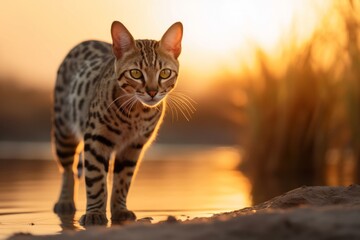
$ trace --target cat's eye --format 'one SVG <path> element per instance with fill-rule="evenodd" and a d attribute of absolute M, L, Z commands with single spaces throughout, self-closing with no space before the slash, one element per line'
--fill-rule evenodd
<path fill-rule="evenodd" d="M 137 69 L 133 69 L 131 70 L 130 71 L 130 76 L 135 79 L 139 79 L 143 77 L 143 75 L 141 71 Z"/>
<path fill-rule="evenodd" d="M 169 69 L 164 69 L 160 71 L 160 75 L 159 75 L 161 79 L 166 79 L 170 77 L 171 76 L 171 72 L 173 72 Z"/>

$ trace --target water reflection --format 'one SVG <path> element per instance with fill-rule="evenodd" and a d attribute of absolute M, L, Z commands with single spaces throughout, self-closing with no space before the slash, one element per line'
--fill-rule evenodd
<path fill-rule="evenodd" d="M 154 146 L 146 156 L 140 168 L 130 191 L 128 202 L 128 207 L 136 213 L 139 219 L 152 217 L 154 222 L 166 219 L 169 214 L 182 219 L 212 215 L 212 214 L 246 207 L 251 205 L 251 199 L 250 194 L 251 186 L 246 177 L 236 169 L 241 159 L 240 154 L 235 148 L 167 146 Z M 30 232 L 36 234 L 48 234 L 55 233 L 65 230 L 82 230 L 77 221 L 85 210 L 85 194 L 84 181 L 80 181 L 76 215 L 58 216 L 51 212 L 53 205 L 58 196 L 60 185 L 60 176 L 56 165 L 53 161 L 5 160 L 0 162 L 0 238 L 16 232 Z"/>

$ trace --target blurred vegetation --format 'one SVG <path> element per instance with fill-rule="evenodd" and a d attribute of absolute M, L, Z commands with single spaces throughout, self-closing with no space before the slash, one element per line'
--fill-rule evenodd
<path fill-rule="evenodd" d="M 249 173 L 254 185 L 262 183 L 262 190 L 266 191 L 266 177 L 277 177 L 288 189 L 304 184 L 347 184 L 356 180 L 346 177 L 347 181 L 331 179 L 327 178 L 329 166 L 335 166 L 337 176 L 350 175 L 360 177 L 360 3 L 356 1 L 334 1 L 334 8 L 324 19 L 308 41 L 301 44 L 296 43 L 296 36 L 291 36 L 281 50 L 283 54 L 280 59 L 275 59 L 260 49 L 257 50 L 257 63 L 259 71 L 255 74 L 248 74 L 244 77 L 245 83 L 240 89 L 246 93 L 247 103 L 244 110 L 246 117 L 247 140 L 245 146 L 246 159 L 244 167 Z M 276 191 L 271 190 L 273 195 L 277 195 Z M 353 165 L 357 165 L 355 174 Z M 302 179 L 294 182 L 293 179 Z"/>
<path fill-rule="evenodd" d="M 36 86 L 32 88 L 28 86 L 23 86 L 20 79 L 16 79 L 9 77 L 0 77 L 0 145 L 2 141 L 23 142 L 43 142 L 50 141 L 52 94 L 52 89 L 40 88 Z M 237 127 L 237 124 L 224 118 L 218 114 L 217 109 L 223 107 L 214 99 L 196 99 L 196 112 L 191 116 L 191 120 L 187 121 L 183 116 L 174 114 L 168 111 L 156 142 L 170 144 L 204 144 L 225 145 L 234 144 L 237 140 L 236 135 L 237 133 L 232 130 Z"/>
<path fill-rule="evenodd" d="M 41 90 L 37 88 L 22 87 L 19 82 L 14 79 L 7 78 L 5 79 L 0 79 L 0 141 L 50 141 L 50 117 L 51 95 L 50 91 L 45 90 Z"/>

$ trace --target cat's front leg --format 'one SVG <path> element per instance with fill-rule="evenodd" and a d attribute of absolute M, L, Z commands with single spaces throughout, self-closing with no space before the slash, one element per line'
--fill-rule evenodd
<path fill-rule="evenodd" d="M 136 215 L 131 211 L 127 209 L 127 205 L 126 201 L 131 182 L 136 169 L 136 166 L 139 160 L 143 146 L 143 144 L 133 144 L 120 153 L 117 153 L 115 158 L 114 169 L 113 186 L 111 200 L 111 217 L 112 223 L 120 223 L 128 220 L 132 221 L 136 219 Z"/>
<path fill-rule="evenodd" d="M 107 223 L 108 221 L 106 217 L 107 189 L 107 182 L 108 162 L 112 149 L 102 145 L 102 144 L 95 141 L 90 138 L 89 140 L 85 142 L 84 150 L 85 162 L 85 179 L 87 200 L 86 213 L 81 217 L 79 221 L 81 225 L 102 225 Z"/>

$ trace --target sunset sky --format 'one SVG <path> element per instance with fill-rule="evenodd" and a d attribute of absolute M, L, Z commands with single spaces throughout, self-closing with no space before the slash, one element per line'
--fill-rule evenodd
<path fill-rule="evenodd" d="M 110 26 L 113 20 L 120 20 L 130 31 L 136 39 L 142 38 L 159 39 L 169 26 L 176 21 L 181 21 L 184 26 L 183 52 L 180 58 L 182 82 L 194 84 L 194 89 L 201 89 L 203 84 L 212 81 L 220 76 L 223 72 L 238 73 L 241 62 L 249 62 L 251 58 L 252 46 L 256 43 L 268 50 L 274 49 L 279 40 L 295 23 L 299 38 L 304 39 L 312 30 L 322 12 L 330 5 L 330 1 L 324 0 L 256 0 L 252 1 L 242 0 L 184 0 L 180 1 L 172 0 L 157 0 L 115 1 L 105 0 L 88 1 L 82 0 L 76 1 L 66 0 L 60 1 L 38 0 L 34 1 L 20 0 L 0 2 L 0 78 L 15 78 L 21 80 L 21 84 L 28 86 L 43 87 L 48 88 L 53 86 L 57 68 L 70 48 L 83 40 L 96 39 L 110 41 Z"/>

